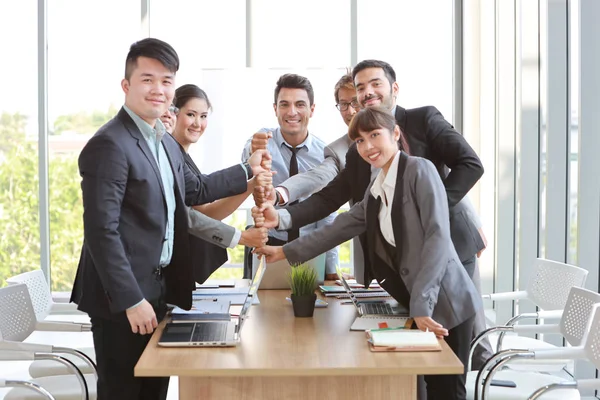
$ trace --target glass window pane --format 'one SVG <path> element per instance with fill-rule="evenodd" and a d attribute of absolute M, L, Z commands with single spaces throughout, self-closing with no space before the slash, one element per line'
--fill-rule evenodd
<path fill-rule="evenodd" d="M 568 205 L 569 209 L 568 230 L 568 241 L 567 262 L 572 264 L 577 265 L 577 228 L 578 210 L 577 206 L 578 190 L 578 154 L 579 128 L 578 123 L 579 105 L 578 101 L 580 92 L 579 77 L 579 50 L 580 46 L 579 33 L 579 0 L 572 0 L 569 4 L 569 15 L 570 19 L 569 23 L 570 35 L 569 53 L 570 89 L 570 104 L 571 108 L 570 115 L 569 146 L 570 150 L 569 157 L 569 192 Z"/>
<path fill-rule="evenodd" d="M 251 33 L 252 61 L 252 67 L 283 68 L 329 67 L 338 68 L 348 66 L 350 62 L 350 0 L 305 0 L 301 2 L 272 0 L 253 0 L 251 13 L 252 21 Z"/>
<path fill-rule="evenodd" d="M 242 0 L 214 1 L 182 0 L 150 0 L 150 36 L 162 39 L 172 45 L 178 53 L 181 63 L 179 77 L 185 78 L 188 73 L 193 73 L 200 68 L 221 68 L 242 67 L 246 65 L 246 2 Z"/>
<path fill-rule="evenodd" d="M 28 271 L 40 268 L 40 251 L 38 197 L 38 176 L 37 65 L 37 0 L 24 0 L 16 2 L 0 2 L 0 40 L 4 57 L 0 65 L 0 75 L 5 77 L 2 86 L 3 96 L 0 96 L 0 185 L 0 286 L 5 286 L 6 278 Z"/>
<path fill-rule="evenodd" d="M 77 160 L 81 149 L 98 128 L 114 116 L 123 103 L 124 96 L 120 86 L 124 71 L 125 59 L 130 45 L 140 38 L 140 1 L 107 0 L 102 2 L 94 2 L 74 0 L 54 0 L 48 3 L 48 67 L 49 171 L 51 267 L 51 278 L 52 290 L 67 291 L 71 289 L 78 263 L 83 236 L 81 191 Z"/>
<path fill-rule="evenodd" d="M 452 100 L 453 66 L 452 62 L 453 42 L 453 30 L 452 26 L 453 2 L 448 0 L 399 0 L 395 1 L 383 0 L 358 0 L 358 61 L 366 59 L 379 59 L 390 63 L 396 72 L 399 89 L 398 104 L 406 108 L 428 105 L 435 105 L 448 121 L 452 121 L 453 115 Z"/>

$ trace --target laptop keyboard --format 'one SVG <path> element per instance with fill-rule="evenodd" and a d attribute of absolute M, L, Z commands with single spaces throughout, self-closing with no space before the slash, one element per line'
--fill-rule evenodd
<path fill-rule="evenodd" d="M 194 331 L 192 335 L 192 342 L 205 342 L 224 341 L 225 339 L 228 323 L 196 323 Z"/>
<path fill-rule="evenodd" d="M 394 311 L 392 307 L 389 303 L 362 303 L 361 306 L 364 313 L 369 314 L 388 314 L 386 315 L 394 314 Z"/>

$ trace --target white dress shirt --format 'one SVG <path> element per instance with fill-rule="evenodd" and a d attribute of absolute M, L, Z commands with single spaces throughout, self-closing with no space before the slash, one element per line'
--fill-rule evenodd
<path fill-rule="evenodd" d="M 371 188 L 371 194 L 376 198 L 381 197 L 382 201 L 378 216 L 379 220 L 380 228 L 382 235 L 389 244 L 395 247 L 395 240 L 393 230 L 391 215 L 396 183 L 399 158 L 400 151 L 398 151 L 394 157 L 387 174 L 381 169 Z"/>

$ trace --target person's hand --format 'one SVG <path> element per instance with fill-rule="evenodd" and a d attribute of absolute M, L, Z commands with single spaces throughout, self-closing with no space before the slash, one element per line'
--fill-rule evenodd
<path fill-rule="evenodd" d="M 276 171 L 266 171 L 260 173 L 252 178 L 252 179 L 248 181 L 248 188 L 253 190 L 259 187 L 266 187 L 267 191 L 272 189 L 273 174 L 276 174 Z"/>
<path fill-rule="evenodd" d="M 272 204 L 268 202 L 264 202 L 260 207 L 256 206 L 251 209 L 252 216 L 257 227 L 276 228 L 279 224 L 279 215 Z"/>
<path fill-rule="evenodd" d="M 257 150 L 267 150 L 268 140 L 273 137 L 272 132 L 258 132 L 253 135 L 251 143 L 251 152 L 253 153 Z"/>
<path fill-rule="evenodd" d="M 267 243 L 268 237 L 268 229 L 260 227 L 252 227 L 242 232 L 241 237 L 239 241 L 239 245 L 250 247 L 259 247 L 263 246 Z"/>
<path fill-rule="evenodd" d="M 140 304 L 132 308 L 126 310 L 126 314 L 130 324 L 133 333 L 138 333 L 142 335 L 151 334 L 158 325 L 155 313 L 153 308 L 148 301 L 144 299 Z"/>
<path fill-rule="evenodd" d="M 265 246 L 258 248 L 254 249 L 253 253 L 259 256 L 264 255 L 266 263 L 271 263 L 282 260 L 286 258 L 282 246 Z"/>
<path fill-rule="evenodd" d="M 488 245 L 487 239 L 484 233 L 482 228 L 480 227 L 478 230 L 479 233 L 484 244 L 484 248 L 477 252 L 477 258 L 481 258 L 480 257 L 483 251 L 487 248 L 487 243 Z"/>
<path fill-rule="evenodd" d="M 263 172 L 269 171 L 271 168 L 271 163 L 272 161 L 270 153 L 266 150 L 258 150 L 254 151 L 248 160 L 248 162 L 252 169 L 253 176 L 256 176 Z"/>
<path fill-rule="evenodd" d="M 337 280 L 339 278 L 337 273 L 326 273 L 325 276 L 325 280 Z"/>
<path fill-rule="evenodd" d="M 444 336 L 448 336 L 448 330 L 431 318 L 429 317 L 413 317 L 414 320 L 418 328 L 422 331 L 429 331 L 433 332 L 439 338 Z"/>

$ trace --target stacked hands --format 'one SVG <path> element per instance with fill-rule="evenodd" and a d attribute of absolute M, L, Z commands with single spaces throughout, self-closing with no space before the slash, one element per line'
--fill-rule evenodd
<path fill-rule="evenodd" d="M 253 146 L 252 153 L 247 163 L 251 166 L 254 177 L 248 183 L 248 187 L 254 194 L 259 188 L 264 192 L 273 190 L 272 181 L 272 177 L 276 172 L 271 170 L 271 157 L 265 146 L 264 148 L 256 149 Z M 243 231 L 240 239 L 239 244 L 245 246 L 259 248 L 265 245 L 268 239 L 268 228 L 260 226 L 255 224 L 255 226 Z"/>
<path fill-rule="evenodd" d="M 253 191 L 254 200 L 256 205 L 252 209 L 252 217 L 254 221 L 255 229 L 261 229 L 267 231 L 272 228 L 276 228 L 279 224 L 278 215 L 274 207 L 276 195 L 271 179 L 268 183 L 255 185 Z M 254 253 L 260 256 L 262 255 L 266 256 L 266 263 L 274 262 L 285 258 L 282 247 L 278 246 L 266 246 L 266 240 L 259 246 L 255 246 Z M 251 150 L 253 155 L 257 152 L 267 152 L 268 140 L 273 137 L 272 132 L 258 132 L 253 135 L 251 142 Z M 269 158 L 268 164 L 261 165 L 268 170 L 274 175 L 277 171 L 270 171 L 271 163 Z"/>

